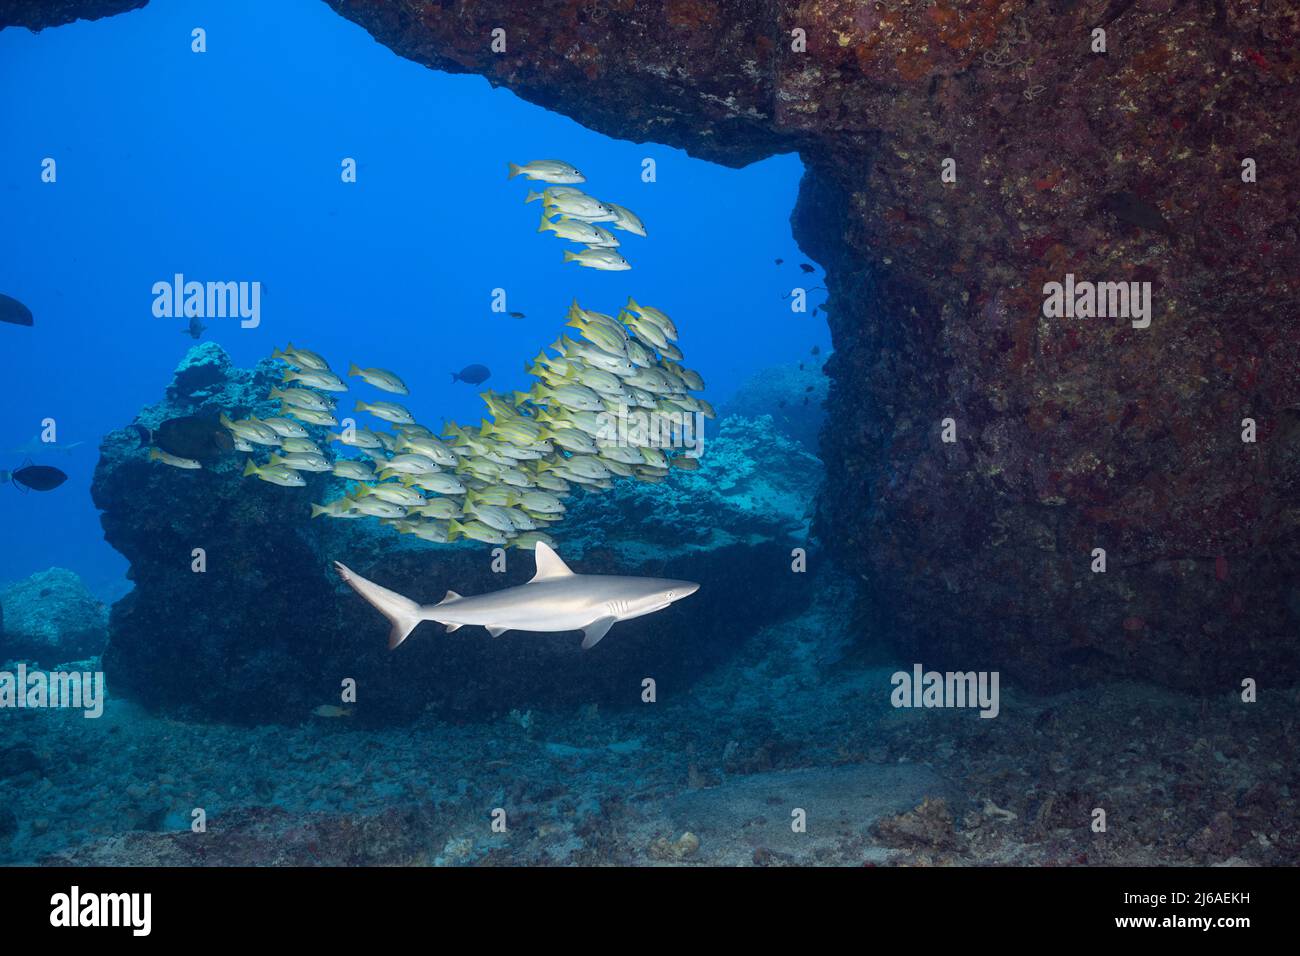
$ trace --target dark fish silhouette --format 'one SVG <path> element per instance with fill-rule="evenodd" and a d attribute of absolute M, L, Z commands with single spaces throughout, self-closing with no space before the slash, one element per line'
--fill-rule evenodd
<path fill-rule="evenodd" d="M 9 481 L 24 490 L 48 491 L 58 487 L 66 481 L 68 476 L 59 469 L 49 466 L 26 464 L 22 467 L 13 471 L 0 471 L 0 482 Z"/>
<path fill-rule="evenodd" d="M 807 263 L 801 263 L 800 266 L 801 270 L 805 273 L 811 273 L 815 272 L 815 267 Z"/>
<path fill-rule="evenodd" d="M 17 325 L 30 326 L 34 324 L 33 316 L 30 310 L 20 302 L 6 295 L 0 294 L 0 321 Z"/>
<path fill-rule="evenodd" d="M 514 311 L 507 313 L 513 318 L 520 319 L 525 318 L 525 314 L 523 312 Z"/>
<path fill-rule="evenodd" d="M 198 416 L 184 416 L 165 420 L 153 431 L 138 423 L 131 426 L 139 434 L 142 445 L 151 444 L 174 456 L 202 461 L 210 461 L 234 450 L 234 441 L 228 430 L 221 426 L 218 419 Z"/>
<path fill-rule="evenodd" d="M 473 385 L 479 385 L 490 377 L 490 370 L 485 366 L 478 364 L 472 364 L 467 366 L 458 373 L 452 372 L 452 382 L 461 381 Z"/>
<path fill-rule="evenodd" d="M 774 260 L 775 264 L 775 265 L 779 266 L 783 264 L 784 260 L 781 258 L 777 258 Z"/>
<path fill-rule="evenodd" d="M 188 334 L 195 339 L 199 339 L 207 327 L 201 323 L 199 318 L 196 316 L 190 318 L 188 328 L 182 331 L 182 334 Z"/>
<path fill-rule="evenodd" d="M 815 356 L 820 354 L 820 350 L 819 346 L 813 346 L 810 354 Z"/>

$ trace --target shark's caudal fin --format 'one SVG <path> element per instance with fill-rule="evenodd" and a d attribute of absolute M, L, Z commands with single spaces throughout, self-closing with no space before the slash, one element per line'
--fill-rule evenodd
<path fill-rule="evenodd" d="M 376 584 L 352 571 L 340 562 L 335 562 L 335 568 L 341 578 L 360 595 L 382 613 L 392 624 L 388 645 L 390 650 L 401 644 L 422 619 L 420 605 L 404 596 Z"/>

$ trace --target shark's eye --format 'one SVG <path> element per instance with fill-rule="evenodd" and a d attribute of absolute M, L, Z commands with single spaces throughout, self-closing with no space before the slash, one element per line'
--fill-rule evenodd
<path fill-rule="evenodd" d="M 671 600 L 674 596 L 674 592 L 670 590 L 670 591 L 667 592 L 666 597 Z"/>

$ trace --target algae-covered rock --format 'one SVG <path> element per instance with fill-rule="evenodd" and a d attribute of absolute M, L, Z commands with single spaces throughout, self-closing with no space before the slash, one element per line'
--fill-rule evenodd
<path fill-rule="evenodd" d="M 0 605 L 5 609 L 0 632 L 0 659 L 27 659 L 47 667 L 101 653 L 107 640 L 108 626 L 108 611 L 104 604 L 94 598 L 74 572 L 60 568 L 53 568 L 9 585 L 0 592 Z"/>

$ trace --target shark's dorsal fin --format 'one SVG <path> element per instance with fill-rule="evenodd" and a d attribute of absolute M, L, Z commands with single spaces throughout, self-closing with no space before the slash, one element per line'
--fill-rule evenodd
<path fill-rule="evenodd" d="M 605 635 L 616 621 L 614 616 L 598 618 L 584 628 L 584 639 L 582 643 L 582 649 L 587 650 L 596 645 Z"/>
<path fill-rule="evenodd" d="M 452 590 L 448 590 L 445 595 L 440 604 L 445 604 L 453 600 L 459 599 L 463 596 Z"/>
<path fill-rule="evenodd" d="M 536 573 L 529 583 L 566 577 L 574 574 L 553 549 L 542 541 L 538 541 L 535 548 Z"/>

